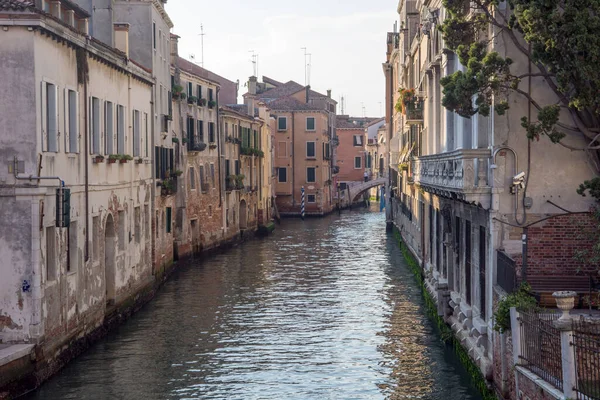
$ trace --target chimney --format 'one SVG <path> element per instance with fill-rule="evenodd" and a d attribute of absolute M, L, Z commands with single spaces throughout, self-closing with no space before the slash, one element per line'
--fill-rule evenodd
<path fill-rule="evenodd" d="M 129 23 L 114 23 L 114 44 L 115 48 L 125 53 L 128 59 L 129 57 Z"/>
<path fill-rule="evenodd" d="M 310 85 L 307 85 L 305 89 L 306 95 L 306 101 L 307 105 L 309 103 L 309 99 Z"/>
<path fill-rule="evenodd" d="M 170 39 L 171 47 L 170 52 L 171 50 L 171 58 L 174 59 L 178 57 L 178 39 L 180 38 L 179 36 L 174 34 L 170 34 Z"/>
<path fill-rule="evenodd" d="M 251 95 L 256 95 L 257 93 L 257 77 L 253 76 L 252 75 L 249 79 L 248 88 L 248 93 Z"/>
<path fill-rule="evenodd" d="M 327 97 L 330 98 L 331 98 L 331 94 L 332 90 L 330 89 L 328 89 L 327 92 Z"/>

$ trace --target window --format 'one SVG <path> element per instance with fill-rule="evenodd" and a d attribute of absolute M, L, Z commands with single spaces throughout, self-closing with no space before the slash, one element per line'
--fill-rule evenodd
<path fill-rule="evenodd" d="M 125 151 L 125 108 L 119 104 L 117 107 L 117 154 L 126 154 Z"/>
<path fill-rule="evenodd" d="M 195 170 L 194 167 L 190 167 L 189 170 L 189 178 L 190 188 L 191 190 L 195 190 L 196 186 Z"/>
<path fill-rule="evenodd" d="M 328 143 L 324 143 L 324 148 L 323 155 L 324 159 L 329 159 L 330 157 L 330 144 Z"/>
<path fill-rule="evenodd" d="M 287 129 L 287 117 L 278 117 L 278 131 L 286 131 Z"/>
<path fill-rule="evenodd" d="M 91 103 L 91 133 L 92 137 L 91 144 L 91 150 L 92 154 L 100 154 L 100 99 L 93 97 Z"/>
<path fill-rule="evenodd" d="M 149 156 L 149 139 L 148 132 L 149 134 L 148 127 L 148 114 L 144 112 L 144 156 L 147 157 Z"/>
<path fill-rule="evenodd" d="M 362 146 L 362 135 L 354 135 L 353 138 L 353 146 Z"/>
<path fill-rule="evenodd" d="M 315 142 L 306 142 L 306 156 L 309 158 L 315 158 L 316 156 L 315 146 Z"/>
<path fill-rule="evenodd" d="M 47 227 L 46 230 L 46 280 L 51 281 L 56 279 L 56 246 L 55 227 Z"/>
<path fill-rule="evenodd" d="M 68 242 L 67 247 L 68 251 L 67 258 L 67 272 L 77 271 L 78 267 L 78 246 L 77 237 L 78 239 L 77 230 L 77 221 L 71 221 L 68 231 Z"/>
<path fill-rule="evenodd" d="M 235 160 L 234 162 L 235 172 L 236 175 L 240 175 L 240 165 L 239 160 Z"/>
<path fill-rule="evenodd" d="M 314 167 L 307 167 L 307 180 L 305 180 L 309 183 L 312 183 L 316 181 L 316 168 Z"/>
<path fill-rule="evenodd" d="M 209 131 L 209 141 L 210 143 L 214 143 L 215 141 L 215 134 L 214 129 L 215 125 L 214 122 L 210 122 L 208 123 Z"/>
<path fill-rule="evenodd" d="M 187 119 L 187 133 L 188 143 L 188 148 L 192 148 L 195 143 L 195 132 L 194 134 L 195 122 L 193 118 L 193 117 L 188 116 Z"/>
<path fill-rule="evenodd" d="M 213 90 L 214 89 L 210 88 L 208 90 L 208 101 L 212 101 L 214 100 L 213 97 Z"/>
<path fill-rule="evenodd" d="M 358 156 L 354 158 L 354 168 L 357 169 L 361 169 L 362 167 L 362 157 Z"/>
<path fill-rule="evenodd" d="M 278 182 L 282 183 L 286 183 L 287 181 L 287 168 L 283 167 L 279 167 L 278 170 Z"/>
<path fill-rule="evenodd" d="M 225 132 L 225 136 L 229 135 L 228 134 L 228 126 L 229 126 L 227 122 L 225 122 L 224 127 Z"/>
<path fill-rule="evenodd" d="M 204 191 L 205 179 L 204 170 L 204 166 L 200 165 L 199 168 L 199 174 L 200 188 L 203 192 Z"/>
<path fill-rule="evenodd" d="M 157 23 L 153 22 L 153 47 L 155 51 L 156 49 L 156 24 Z"/>
<path fill-rule="evenodd" d="M 140 129 L 139 112 L 140 111 L 134 110 L 133 115 L 133 156 L 140 156 Z"/>
<path fill-rule="evenodd" d="M 241 127 L 242 134 L 241 132 L 242 137 L 241 142 L 242 140 L 242 147 L 250 147 L 250 141 L 249 132 L 249 128 Z"/>
<path fill-rule="evenodd" d="M 113 146 L 114 148 L 114 110 L 112 102 L 107 101 L 105 104 L 105 154 L 109 155 L 114 153 Z"/>
<path fill-rule="evenodd" d="M 139 244 L 141 241 L 141 221 L 140 208 L 139 206 L 134 208 L 134 219 L 135 217 L 134 224 L 134 232 L 135 242 Z"/>
<path fill-rule="evenodd" d="M 198 99 L 199 101 L 202 97 L 202 86 L 198 85 L 197 86 L 196 91 L 197 95 L 196 96 Z"/>
<path fill-rule="evenodd" d="M 316 203 L 316 195 L 312 194 L 308 194 L 307 197 L 307 203 Z"/>
<path fill-rule="evenodd" d="M 259 147 L 260 149 L 259 143 L 258 134 L 257 130 L 254 130 L 253 133 L 253 138 L 254 142 L 253 143 L 253 147 L 258 149 Z"/>
<path fill-rule="evenodd" d="M 203 143 L 204 141 L 204 131 L 203 127 L 204 127 L 203 121 L 199 120 L 197 122 L 197 128 L 198 126 L 197 133 L 199 141 L 199 142 Z"/>
<path fill-rule="evenodd" d="M 307 117 L 306 120 L 306 130 L 309 131 L 315 131 L 315 118 L 313 117 Z"/>
<path fill-rule="evenodd" d="M 278 142 L 278 158 L 287 158 L 287 142 Z"/>
<path fill-rule="evenodd" d="M 165 227 L 166 229 L 166 233 L 171 233 L 172 217 L 172 208 L 170 207 L 166 207 L 166 223 Z"/>
<path fill-rule="evenodd" d="M 193 95 L 193 86 L 192 82 L 188 82 L 187 89 L 187 97 L 192 97 Z"/>
<path fill-rule="evenodd" d="M 227 177 L 231 175 L 230 166 L 230 161 L 228 158 L 225 162 L 225 177 Z"/>
<path fill-rule="evenodd" d="M 72 153 L 78 153 L 78 134 L 79 136 L 78 127 L 77 104 L 77 92 L 68 89 L 67 94 L 67 124 L 68 140 L 66 143 L 66 145 L 68 141 L 68 151 Z"/>
<path fill-rule="evenodd" d="M 211 163 L 210 166 L 211 183 L 214 188 L 215 185 L 215 165 Z"/>

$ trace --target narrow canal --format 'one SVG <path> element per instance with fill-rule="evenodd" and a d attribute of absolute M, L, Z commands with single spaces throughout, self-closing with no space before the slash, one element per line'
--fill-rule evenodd
<path fill-rule="evenodd" d="M 272 237 L 246 243 L 228 252 L 180 268 L 165 285 L 155 299 L 131 319 L 68 366 L 29 397 L 33 399 L 271 399 L 479 399 L 451 350 L 442 344 L 424 310 L 420 292 L 392 237 L 385 233 L 385 216 L 374 209 L 367 211 L 354 211 L 321 219 L 285 220 Z"/>

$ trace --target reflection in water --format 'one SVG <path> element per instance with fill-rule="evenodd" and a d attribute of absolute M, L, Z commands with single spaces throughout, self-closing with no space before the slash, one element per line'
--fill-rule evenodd
<path fill-rule="evenodd" d="M 36 399 L 182 399 L 199 398 L 222 399 L 403 399 L 477 399 L 451 353 L 439 341 L 429 320 L 424 316 L 420 293 L 392 238 L 386 235 L 384 215 L 374 212 L 354 212 L 318 220 L 285 220 L 273 237 L 247 243 L 228 252 L 182 267 L 174 274 L 155 299 L 130 320 L 71 364 L 30 397 Z"/>

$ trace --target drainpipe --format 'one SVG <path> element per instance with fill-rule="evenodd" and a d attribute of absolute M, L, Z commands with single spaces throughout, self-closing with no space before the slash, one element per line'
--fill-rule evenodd
<path fill-rule="evenodd" d="M 155 233 L 158 228 L 156 225 L 156 212 L 155 207 L 156 199 L 156 181 L 157 177 L 155 175 L 156 168 L 155 145 L 155 97 L 156 83 L 154 83 L 151 93 L 151 112 L 150 114 L 151 124 L 150 128 L 151 132 L 151 147 L 150 151 L 151 165 L 151 177 L 152 175 L 151 184 L 151 197 L 150 224 L 155 228 L 151 233 L 151 252 L 152 274 L 155 274 L 154 265 L 155 267 L 156 239 L 156 235 Z"/>
<path fill-rule="evenodd" d="M 84 112 L 84 124 L 85 128 L 84 141 L 84 178 L 85 186 L 84 190 L 85 194 L 85 235 L 84 258 L 86 262 L 90 259 L 89 251 L 90 225 L 89 220 L 90 216 L 89 209 L 89 159 L 89 133 L 88 112 Z M 88 82 L 85 78 L 83 83 L 84 87 L 84 100 L 85 108 L 87 111 L 88 103 Z M 89 40 L 89 38 L 86 38 L 86 47 Z M 87 50 L 86 52 L 86 58 L 87 56 Z"/>

